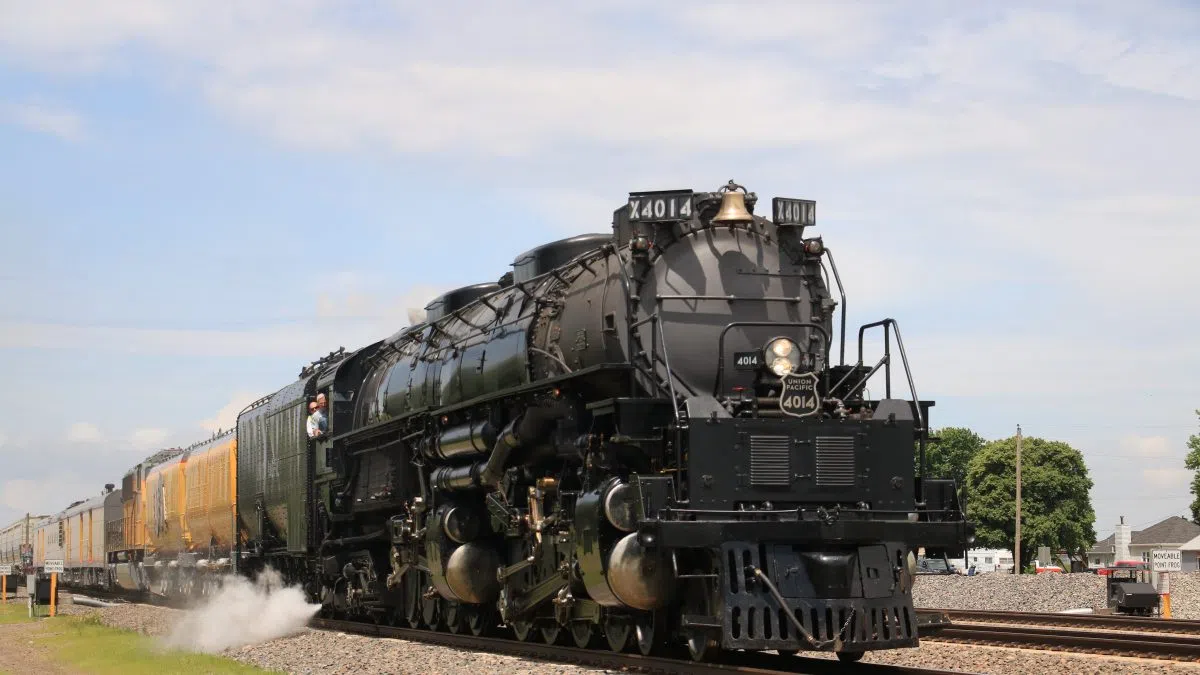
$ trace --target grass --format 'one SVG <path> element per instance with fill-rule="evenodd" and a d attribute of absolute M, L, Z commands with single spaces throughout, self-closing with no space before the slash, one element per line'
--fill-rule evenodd
<path fill-rule="evenodd" d="M 23 597 L 20 602 L 14 601 L 11 590 L 7 604 L 0 605 L 0 624 L 6 624 L 24 622 L 29 621 L 28 610 Z"/>
<path fill-rule="evenodd" d="M 66 616 L 37 619 L 45 625 L 30 637 L 40 645 L 46 647 L 55 661 L 87 673 L 119 675 L 173 673 L 183 674 L 200 673 L 211 674 L 271 672 L 232 660 L 211 655 L 163 649 L 154 638 L 134 632 L 115 629 L 102 625 L 96 615 Z M 9 604 L 0 608 L 0 623 L 29 622 L 26 606 Z"/>

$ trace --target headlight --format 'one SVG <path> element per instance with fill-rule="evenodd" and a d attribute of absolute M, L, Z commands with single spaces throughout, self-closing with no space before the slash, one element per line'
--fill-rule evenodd
<path fill-rule="evenodd" d="M 775 340 L 771 343 L 770 350 L 773 354 L 779 357 L 787 357 L 794 349 L 792 341 L 785 338 Z"/>
<path fill-rule="evenodd" d="M 798 370 L 800 357 L 798 345 L 787 337 L 775 338 L 768 342 L 764 350 L 768 357 L 770 370 L 777 376 L 782 377 Z"/>

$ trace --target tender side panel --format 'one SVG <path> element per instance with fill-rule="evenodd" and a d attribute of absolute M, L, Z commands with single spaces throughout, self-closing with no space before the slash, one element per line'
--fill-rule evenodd
<path fill-rule="evenodd" d="M 265 550 L 284 547 L 289 551 L 307 551 L 308 518 L 309 448 L 306 430 L 306 394 L 311 377 L 296 382 L 274 394 L 268 402 L 243 414 L 238 421 L 239 450 L 236 454 L 238 470 L 236 491 L 240 526 L 248 541 L 261 541 Z"/>
<path fill-rule="evenodd" d="M 309 446 L 306 429 L 306 403 L 302 389 L 289 405 L 278 410 L 273 416 L 277 424 L 279 444 L 279 481 L 271 495 L 272 501 L 283 504 L 288 551 L 302 552 L 307 550 L 308 527 L 308 487 L 310 480 Z"/>
<path fill-rule="evenodd" d="M 240 450 L 237 456 L 237 482 L 238 526 L 245 541 L 260 541 L 263 535 L 259 510 L 264 490 L 264 468 L 266 461 L 266 420 L 259 407 L 244 414 L 238 420 L 237 434 Z"/>

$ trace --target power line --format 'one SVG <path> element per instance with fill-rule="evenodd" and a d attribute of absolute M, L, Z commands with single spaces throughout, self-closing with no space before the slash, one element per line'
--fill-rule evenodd
<path fill-rule="evenodd" d="M 1133 495 L 1113 497 L 1106 497 L 1105 501 L 1117 501 L 1135 499 L 1141 501 L 1150 501 L 1174 499 L 1192 498 L 1191 494 L 1183 495 L 1159 496 L 1149 497 L 1141 495 Z"/>
<path fill-rule="evenodd" d="M 1129 526 L 1133 529 L 1144 527 L 1144 526 L 1157 523 L 1173 516 L 1178 515 L 1178 511 L 1172 511 L 1171 513 L 1136 524 Z M 1105 535 L 1115 533 L 1115 528 L 1099 531 L 1098 531 L 1097 535 L 1099 539 L 1103 539 Z"/>

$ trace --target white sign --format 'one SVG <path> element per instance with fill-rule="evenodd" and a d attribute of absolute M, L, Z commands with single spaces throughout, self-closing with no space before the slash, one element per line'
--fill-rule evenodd
<path fill-rule="evenodd" d="M 1151 553 L 1152 571 L 1159 572 L 1182 572 L 1182 555 L 1180 550 L 1153 550 Z"/>
<path fill-rule="evenodd" d="M 12 569 L 11 565 L 0 565 L 0 576 L 12 575 Z"/>
<path fill-rule="evenodd" d="M 44 566 L 44 573 L 63 573 L 64 569 L 63 560 L 59 559 L 55 560 L 46 559 Z"/>

